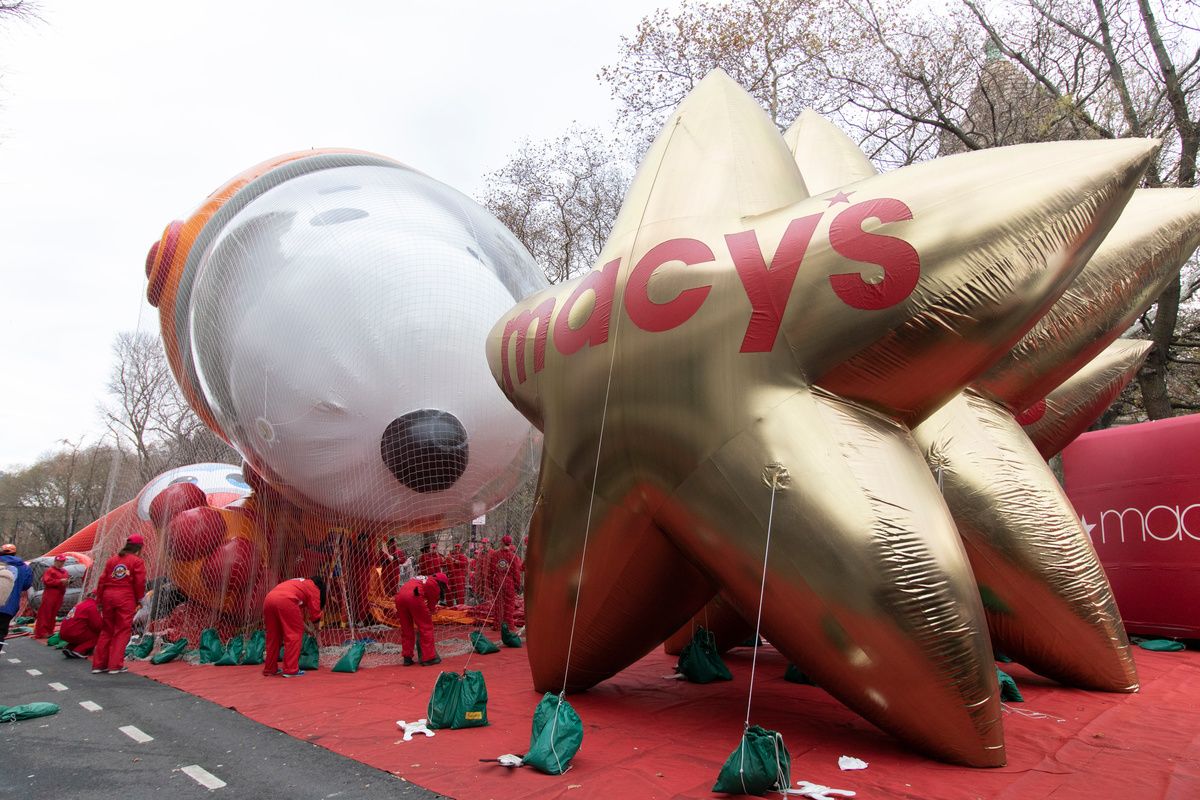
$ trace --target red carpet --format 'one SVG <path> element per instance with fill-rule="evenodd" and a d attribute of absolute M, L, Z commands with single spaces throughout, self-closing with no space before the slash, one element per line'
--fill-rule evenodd
<path fill-rule="evenodd" d="M 510 770 L 477 759 L 524 752 L 538 695 L 532 691 L 524 651 L 504 649 L 500 654 L 474 657 L 470 667 L 483 670 L 488 685 L 490 726 L 401 741 L 394 721 L 423 718 L 437 668 L 378 667 L 344 675 L 322 670 L 294 680 L 260 677 L 260 667 L 222 667 L 133 663 L 132 670 L 239 711 L 250 718 L 454 798 L 490 798 L 706 798 L 722 762 L 738 743 L 744 715 L 750 658 L 748 650 L 735 650 L 728 659 L 735 681 L 704 686 L 662 679 L 672 672 L 674 659 L 657 652 L 589 693 L 569 697 L 586 726 L 582 748 L 566 775 L 551 778 L 528 769 Z M 1143 690 L 1137 695 L 1113 695 L 1064 689 L 1013 664 L 1006 665 L 1027 699 L 1004 716 L 1009 766 L 991 771 L 951 767 L 912 754 L 813 687 L 783 682 L 785 660 L 770 648 L 760 655 L 752 722 L 782 732 L 792 756 L 792 778 L 858 791 L 858 798 L 920 798 L 926 800 L 973 798 L 1037 799 L 1156 798 L 1191 800 L 1200 797 L 1200 653 L 1136 652 Z M 835 761 L 844 753 L 870 762 L 866 771 L 840 772 Z M 466 657 L 445 660 L 444 669 L 461 670 Z"/>

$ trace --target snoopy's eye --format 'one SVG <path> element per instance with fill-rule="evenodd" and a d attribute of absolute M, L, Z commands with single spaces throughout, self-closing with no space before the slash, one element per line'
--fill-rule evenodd
<path fill-rule="evenodd" d="M 229 484 L 240 489 L 244 489 L 248 490 L 251 488 L 240 471 L 235 473 L 230 473 L 225 477 Z"/>
<path fill-rule="evenodd" d="M 168 485 L 172 485 L 182 483 L 198 483 L 198 479 L 196 477 L 188 475 L 190 476 L 183 476 L 177 477 L 170 481 Z"/>

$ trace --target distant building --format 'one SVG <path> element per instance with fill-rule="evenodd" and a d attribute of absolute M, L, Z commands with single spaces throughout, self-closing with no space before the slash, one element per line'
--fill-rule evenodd
<path fill-rule="evenodd" d="M 1056 99 L 1042 86 L 1037 83 L 1020 67 L 1003 57 L 995 42 L 989 40 L 986 49 L 986 59 L 976 87 L 968 103 L 966 115 L 958 124 L 971 142 L 981 148 L 1036 142 L 1098 138 L 1076 115 L 1068 98 Z M 939 137 L 939 155 L 950 155 L 971 149 L 956 135 L 943 130 Z"/>

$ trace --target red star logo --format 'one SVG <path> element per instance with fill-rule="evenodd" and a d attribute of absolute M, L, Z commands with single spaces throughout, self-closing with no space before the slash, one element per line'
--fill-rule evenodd
<path fill-rule="evenodd" d="M 829 198 L 827 202 L 828 203 L 827 207 L 831 207 L 836 204 L 841 203 L 850 203 L 849 196 L 855 192 L 845 192 L 839 191 Z"/>

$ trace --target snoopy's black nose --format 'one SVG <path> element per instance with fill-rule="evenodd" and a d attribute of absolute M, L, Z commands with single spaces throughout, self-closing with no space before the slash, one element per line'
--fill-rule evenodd
<path fill-rule="evenodd" d="M 467 466 L 469 453 L 467 434 L 463 424 L 452 414 L 441 410 L 421 409 L 394 419 L 386 428 L 381 438 L 381 458 L 399 482 L 415 491 L 424 493 L 448 489 L 461 477 Z"/>

